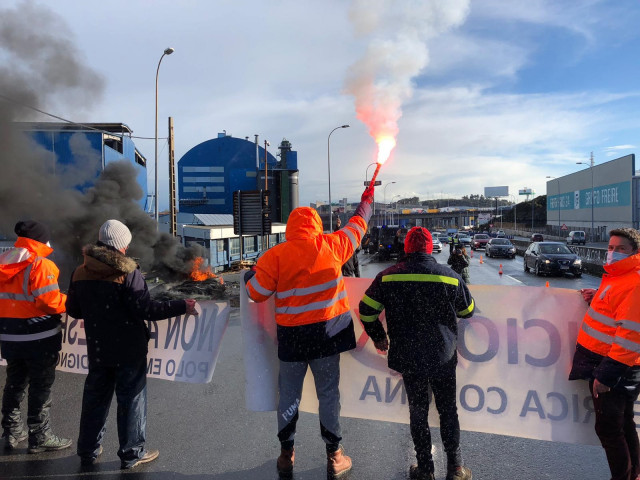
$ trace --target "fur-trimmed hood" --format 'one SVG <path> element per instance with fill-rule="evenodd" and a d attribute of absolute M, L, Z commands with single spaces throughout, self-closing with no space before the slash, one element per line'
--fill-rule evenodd
<path fill-rule="evenodd" d="M 96 245 L 88 245 L 83 248 L 84 262 L 83 267 L 97 275 L 104 278 L 125 274 L 129 274 L 135 271 L 138 267 L 137 261 L 117 251 L 107 247 Z"/>

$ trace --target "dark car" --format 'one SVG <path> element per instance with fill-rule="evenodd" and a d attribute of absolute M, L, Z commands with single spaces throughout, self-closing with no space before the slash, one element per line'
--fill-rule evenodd
<path fill-rule="evenodd" d="M 496 257 L 500 256 L 507 257 L 512 259 L 515 258 L 516 252 L 516 248 L 511 242 L 511 241 L 505 238 L 492 238 L 486 245 L 485 249 L 485 253 L 487 257 Z"/>
<path fill-rule="evenodd" d="M 408 231 L 406 228 L 382 227 L 379 234 L 378 249 L 379 256 L 383 259 L 389 259 L 393 254 L 394 256 L 401 255 L 404 251 L 404 240 Z"/>
<path fill-rule="evenodd" d="M 448 235 L 444 234 L 439 234 L 438 237 L 439 241 L 444 245 L 448 245 L 449 241 L 449 239 Z"/>
<path fill-rule="evenodd" d="M 539 233 L 533 233 L 531 236 L 530 241 L 533 242 L 543 242 L 544 240 L 543 235 Z"/>
<path fill-rule="evenodd" d="M 369 232 L 369 237 L 368 242 L 365 246 L 363 241 L 363 246 L 369 254 L 373 254 L 378 251 L 379 241 L 379 227 L 372 227 Z"/>
<path fill-rule="evenodd" d="M 524 254 L 523 265 L 524 263 L 524 271 L 529 272 L 532 268 L 536 275 L 549 274 L 558 274 L 571 273 L 576 277 L 580 277 L 582 273 L 582 265 L 580 257 L 571 251 L 564 243 L 558 242 L 533 242 L 527 249 Z"/>
<path fill-rule="evenodd" d="M 472 240 L 470 236 L 465 233 L 463 235 L 462 233 L 458 235 L 458 240 L 460 245 L 464 247 L 470 247 L 472 244 Z"/>
<path fill-rule="evenodd" d="M 490 236 L 487 234 L 477 234 L 473 236 L 473 237 L 471 245 L 471 249 L 474 250 L 480 248 L 486 248 L 486 246 L 490 239 Z"/>

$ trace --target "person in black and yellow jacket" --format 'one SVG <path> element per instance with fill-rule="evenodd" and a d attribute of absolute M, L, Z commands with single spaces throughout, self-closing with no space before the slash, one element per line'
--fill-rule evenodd
<path fill-rule="evenodd" d="M 402 261 L 378 274 L 359 304 L 360 317 L 366 331 L 379 351 L 388 351 L 388 366 L 402 374 L 409 404 L 410 428 L 417 456 L 417 465 L 411 465 L 410 478 L 434 480 L 434 466 L 431 450 L 431 437 L 428 422 L 429 396 L 428 392 L 430 385 L 440 414 L 441 435 L 447 458 L 447 480 L 468 480 L 472 478 L 471 470 L 463 465 L 460 447 L 460 431 L 456 401 L 457 332 L 457 318 L 468 318 L 474 314 L 474 301 L 465 283 L 459 275 L 446 266 L 438 264 L 431 254 L 433 247 L 431 233 L 423 227 L 414 227 L 408 232 L 404 245 L 406 255 Z M 383 310 L 386 316 L 387 333 L 378 317 Z"/>
<path fill-rule="evenodd" d="M 595 429 L 604 449 L 613 480 L 636 480 L 640 473 L 640 445 L 634 420 L 634 404 L 640 393 L 640 252 L 640 232 L 630 227 L 611 230 L 605 272 L 598 290 L 584 289 L 580 291 L 590 307 L 584 317 L 577 340 L 570 380 L 588 379 L 595 411 Z"/>

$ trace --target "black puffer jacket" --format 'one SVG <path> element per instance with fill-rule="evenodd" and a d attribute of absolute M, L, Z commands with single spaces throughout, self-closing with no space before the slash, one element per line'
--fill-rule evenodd
<path fill-rule="evenodd" d="M 109 247 L 92 245 L 84 248 L 84 264 L 78 267 L 73 273 L 67 299 L 67 313 L 74 318 L 83 319 L 86 334 L 89 365 L 114 366 L 126 365 L 138 362 L 145 357 L 148 351 L 149 330 L 144 320 L 160 320 L 186 313 L 186 302 L 182 300 L 159 302 L 151 300 L 145 280 L 135 260 Z"/>
<path fill-rule="evenodd" d="M 401 373 L 410 372 L 422 372 L 436 375 L 443 365 L 456 361 L 457 339 L 457 318 L 466 318 L 472 316 L 475 308 L 473 299 L 466 285 L 459 275 L 446 266 L 438 264 L 432 256 L 425 253 L 412 253 L 407 255 L 404 261 L 379 273 L 365 294 L 359 306 L 360 316 L 367 334 L 375 341 L 382 341 L 386 335 L 378 316 L 384 309 L 389 339 L 388 366 Z"/>

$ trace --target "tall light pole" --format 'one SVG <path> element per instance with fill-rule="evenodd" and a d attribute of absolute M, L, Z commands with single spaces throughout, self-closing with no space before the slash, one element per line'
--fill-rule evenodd
<path fill-rule="evenodd" d="M 159 190 L 158 165 L 158 80 L 160 64 L 165 56 L 173 53 L 174 49 L 168 46 L 164 51 L 158 63 L 155 82 L 155 219 L 158 229 L 159 227 L 159 198 L 158 194 Z"/>
<path fill-rule="evenodd" d="M 392 182 L 388 182 L 385 186 L 383 192 L 384 194 L 383 203 L 385 207 L 384 222 L 386 223 L 387 214 L 386 195 L 386 189 L 390 184 L 394 184 L 397 182 L 393 181 Z"/>
<path fill-rule="evenodd" d="M 332 213 L 331 189 L 330 161 L 330 139 L 331 135 L 335 130 L 343 128 L 349 128 L 348 124 L 336 127 L 329 133 L 327 143 L 327 149 L 328 171 L 328 178 L 329 200 L 329 209 L 330 213 L 329 224 L 329 228 L 330 232 L 333 232 Z"/>
<path fill-rule="evenodd" d="M 393 207 L 394 199 L 401 196 L 400 194 L 397 194 L 393 196 L 390 203 L 392 207 L 391 218 L 391 223 L 394 224 L 394 214 L 396 213 L 397 207 L 397 201 L 395 207 Z M 399 213 L 398 215 L 398 220 L 399 218 Z"/>
<path fill-rule="evenodd" d="M 517 203 L 515 195 L 511 194 L 509 194 L 509 197 L 513 197 L 514 207 L 514 231 L 517 231 Z"/>
<path fill-rule="evenodd" d="M 591 196 L 590 200 L 591 206 L 591 222 L 590 241 L 593 242 L 594 222 L 594 179 L 593 175 L 594 159 L 593 152 L 591 152 L 590 161 L 589 163 L 583 162 L 576 162 L 576 164 L 588 165 L 590 169 L 591 173 Z"/>
<path fill-rule="evenodd" d="M 561 211 L 560 213 L 561 207 L 561 202 L 560 191 L 559 178 L 552 176 L 546 176 L 546 178 L 551 179 L 556 179 L 557 182 L 558 196 L 557 200 L 558 204 L 558 225 L 559 229 L 558 234 L 560 237 L 561 233 L 561 222 L 560 217 Z"/>

